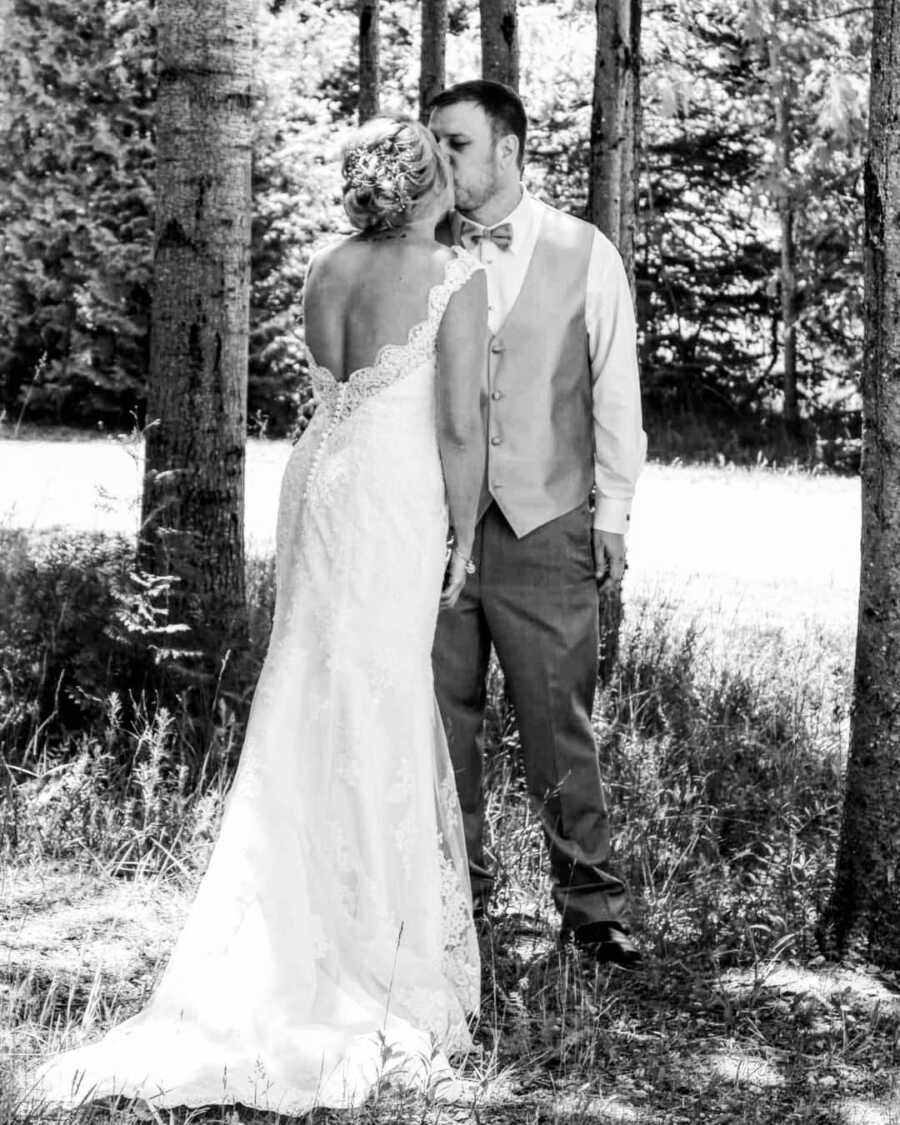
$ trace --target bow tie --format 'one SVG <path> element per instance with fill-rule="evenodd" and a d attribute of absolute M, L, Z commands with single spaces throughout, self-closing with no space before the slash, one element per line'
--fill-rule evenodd
<path fill-rule="evenodd" d="M 513 234 L 511 222 L 504 222 L 490 228 L 486 228 L 470 220 L 463 218 L 460 224 L 460 242 L 466 249 L 472 249 L 485 240 L 492 241 L 502 250 L 508 250 L 511 245 Z"/>

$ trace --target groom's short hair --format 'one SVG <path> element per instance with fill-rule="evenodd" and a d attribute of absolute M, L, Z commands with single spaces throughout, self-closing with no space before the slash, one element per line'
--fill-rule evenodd
<path fill-rule="evenodd" d="M 464 102 L 471 102 L 481 107 L 490 121 L 494 138 L 510 134 L 517 136 L 519 147 L 518 163 L 521 168 L 524 160 L 525 144 L 527 129 L 527 118 L 523 104 L 517 93 L 508 85 L 484 79 L 468 81 L 456 84 L 439 93 L 429 104 L 430 112 Z"/>

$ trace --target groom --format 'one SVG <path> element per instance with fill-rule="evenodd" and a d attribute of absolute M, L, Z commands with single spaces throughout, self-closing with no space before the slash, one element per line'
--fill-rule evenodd
<path fill-rule="evenodd" d="M 490 338 L 484 406 L 489 447 L 473 556 L 475 567 L 455 608 L 440 613 L 433 653 L 436 690 L 447 732 L 464 820 L 476 912 L 485 910 L 493 879 L 484 845 L 483 728 L 489 648 L 495 647 L 516 712 L 530 798 L 541 820 L 550 853 L 553 900 L 561 915 L 561 934 L 599 959 L 630 966 L 641 960 L 622 920 L 626 887 L 608 868 L 609 828 L 591 721 L 597 673 L 599 588 L 621 582 L 625 565 L 624 539 L 634 487 L 644 456 L 632 301 L 621 259 L 612 244 L 591 225 L 540 203 L 520 185 L 526 130 L 524 106 L 512 89 L 490 81 L 470 81 L 448 88 L 432 102 L 430 126 L 452 166 L 457 208 L 438 231 L 439 239 L 469 248 L 486 266 Z"/>

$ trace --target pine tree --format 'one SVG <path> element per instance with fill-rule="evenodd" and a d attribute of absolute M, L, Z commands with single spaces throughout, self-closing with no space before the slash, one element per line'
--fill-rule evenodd
<path fill-rule="evenodd" d="M 430 103 L 445 86 L 445 61 L 448 18 L 447 0 L 422 0 L 421 29 L 421 45 L 419 91 L 420 120 L 427 124 Z"/>
<path fill-rule="evenodd" d="M 641 0 L 596 0 L 597 39 L 590 144 L 589 218 L 616 246 L 622 257 L 631 288 L 635 293 L 635 245 L 637 178 L 637 154 L 640 125 L 640 32 Z M 622 615 L 621 589 L 614 589 L 603 595 L 600 602 L 601 682 L 608 683 L 617 657 Z"/>
<path fill-rule="evenodd" d="M 861 955 L 886 967 L 900 967 L 900 291 L 895 280 L 900 272 L 900 16 L 891 0 L 875 0 L 873 14 L 869 141 L 865 173 L 865 340 L 863 370 L 862 550 L 853 707 L 842 825 L 833 895 L 821 927 L 824 943 L 840 955 Z"/>
<path fill-rule="evenodd" d="M 516 0 L 480 0 L 481 41 L 482 57 L 482 74 L 484 78 L 503 83 L 517 91 L 519 82 L 519 50 L 517 9 Z"/>
<path fill-rule="evenodd" d="M 590 220 L 618 246 L 633 290 L 636 216 L 637 160 L 640 132 L 640 38 L 641 0 L 595 0 L 597 31 L 594 86 L 590 141 L 590 179 L 588 208 Z"/>
<path fill-rule="evenodd" d="M 377 115 L 380 107 L 380 75 L 379 71 L 380 41 L 379 14 L 380 0 L 359 0 L 359 85 L 358 118 L 360 124 Z"/>
<path fill-rule="evenodd" d="M 189 0 L 162 0 L 158 5 L 158 162 L 153 305 L 141 551 L 142 565 L 151 573 L 173 577 L 166 608 L 169 624 L 186 630 L 175 636 L 181 660 L 172 666 L 206 689 L 195 694 L 199 715 L 209 714 L 210 697 L 229 649 L 241 648 L 246 629 L 243 534 L 251 200 L 251 114 L 254 44 L 254 0 L 208 0 L 200 6 Z"/>

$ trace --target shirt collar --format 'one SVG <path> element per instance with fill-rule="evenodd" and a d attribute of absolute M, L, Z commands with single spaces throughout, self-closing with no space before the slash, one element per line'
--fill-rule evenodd
<path fill-rule="evenodd" d="M 523 185 L 521 198 L 514 208 L 508 215 L 491 225 L 496 226 L 502 223 L 509 223 L 512 228 L 512 241 L 506 253 L 517 254 L 525 246 L 535 223 L 535 207 L 533 199 Z M 458 244 L 462 216 L 454 209 L 451 220 L 453 241 Z"/>

